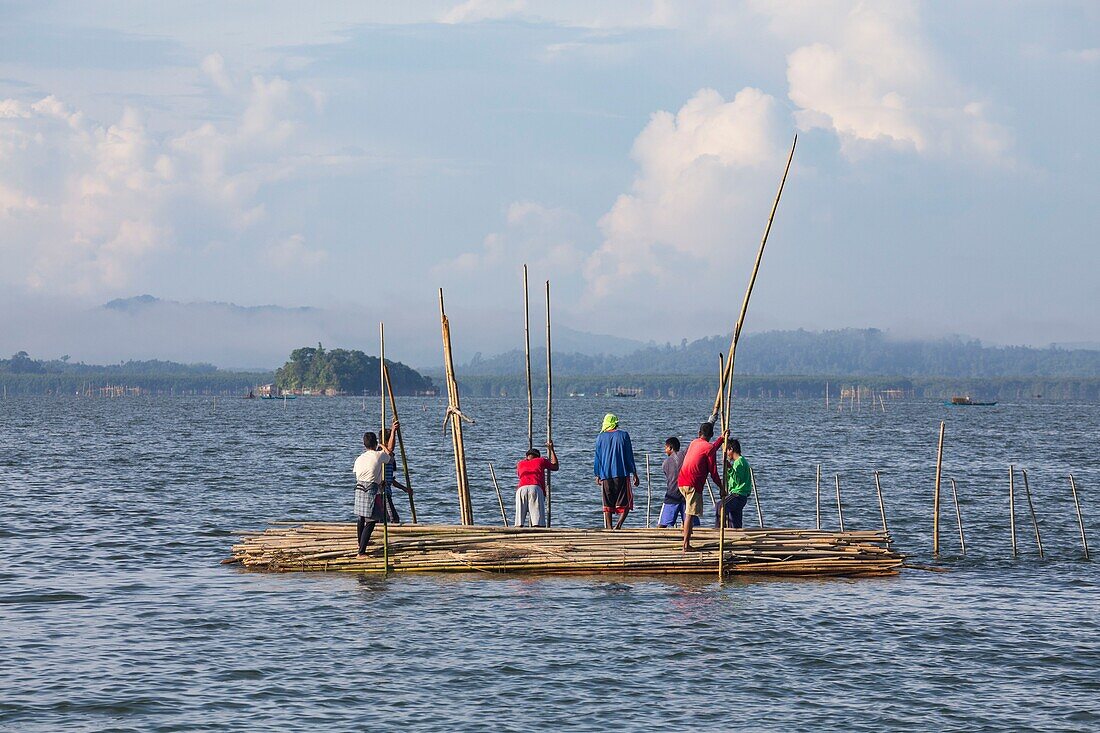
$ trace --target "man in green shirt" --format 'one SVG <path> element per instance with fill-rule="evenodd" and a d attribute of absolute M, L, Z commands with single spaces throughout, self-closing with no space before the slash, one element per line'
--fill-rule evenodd
<path fill-rule="evenodd" d="M 753 489 L 751 472 L 748 463 L 741 454 L 741 448 L 739 440 L 730 438 L 727 443 L 726 456 L 729 461 L 729 466 L 725 478 L 725 485 L 722 490 L 722 495 L 715 512 L 715 527 L 720 527 L 722 506 L 726 513 L 726 526 L 738 529 L 743 527 L 743 509 Z"/>

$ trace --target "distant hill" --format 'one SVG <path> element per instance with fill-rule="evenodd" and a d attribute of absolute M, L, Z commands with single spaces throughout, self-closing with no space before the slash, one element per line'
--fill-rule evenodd
<path fill-rule="evenodd" d="M 737 372 L 746 375 L 817 375 L 984 378 L 995 377 L 1100 377 L 1100 350 L 985 346 L 978 340 L 955 337 L 931 341 L 893 339 L 878 329 L 848 329 L 822 332 L 797 331 L 773 331 L 743 335 L 737 348 Z M 717 372 L 717 355 L 728 350 L 730 335 L 716 336 L 678 345 L 646 346 L 624 356 L 554 352 L 554 367 L 556 375 L 709 375 Z M 459 369 L 460 376 L 505 376 L 523 373 L 523 351 L 515 350 L 486 359 L 476 357 Z M 534 349 L 532 361 L 535 372 L 545 362 L 544 349 Z"/>
<path fill-rule="evenodd" d="M 230 313 L 245 315 L 253 314 L 270 315 L 309 314 L 319 312 L 316 308 L 304 306 L 298 307 L 287 307 L 271 305 L 243 306 L 232 303 L 217 301 L 203 301 L 187 303 L 159 298 L 148 294 L 138 296 L 115 299 L 103 304 L 101 308 L 114 311 L 134 314 L 160 307 L 175 307 L 194 311 L 199 310 L 210 312 L 224 311 Z"/>

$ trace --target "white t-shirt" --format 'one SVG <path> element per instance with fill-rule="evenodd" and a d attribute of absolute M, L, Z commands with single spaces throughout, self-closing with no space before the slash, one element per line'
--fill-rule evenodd
<path fill-rule="evenodd" d="M 357 483 L 365 485 L 372 483 L 382 484 L 384 464 L 391 462 L 392 456 L 383 449 L 381 450 L 367 450 L 358 456 L 354 463 L 353 470 Z"/>

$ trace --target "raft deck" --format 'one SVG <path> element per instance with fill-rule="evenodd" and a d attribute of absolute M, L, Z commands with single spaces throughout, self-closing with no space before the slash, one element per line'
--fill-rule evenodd
<path fill-rule="evenodd" d="M 387 559 L 390 572 L 471 572 L 549 574 L 621 573 L 638 574 L 717 574 L 719 562 L 719 530 L 696 528 L 691 539 L 695 552 L 682 553 L 680 528 L 617 530 L 411 524 L 389 526 L 388 559 L 383 549 L 384 529 L 377 525 L 366 557 L 357 557 L 356 528 L 352 523 L 278 523 L 260 532 L 242 532 L 225 564 L 238 563 L 250 570 L 283 572 L 292 571 L 386 572 Z M 796 575 L 880 575 L 897 573 L 905 557 L 892 549 L 890 534 L 879 530 L 838 532 L 787 528 L 726 530 L 724 570 L 729 573 L 754 573 Z"/>

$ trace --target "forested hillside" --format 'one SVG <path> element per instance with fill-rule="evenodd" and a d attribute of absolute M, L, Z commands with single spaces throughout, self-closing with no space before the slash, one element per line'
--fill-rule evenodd
<path fill-rule="evenodd" d="M 819 375 L 984 378 L 999 377 L 1100 377 L 1100 351 L 1021 347 L 989 347 L 976 340 L 953 338 L 930 341 L 905 341 L 892 339 L 877 329 L 850 329 L 820 332 L 798 331 L 775 331 L 743 335 L 737 350 L 737 372 L 748 375 Z M 626 356 L 571 354 L 554 352 L 554 368 L 557 375 L 633 374 L 638 375 L 710 375 L 717 370 L 717 354 L 728 350 L 730 338 L 728 334 L 675 345 L 650 345 Z M 503 376 L 523 373 L 523 351 L 517 350 L 486 359 L 476 357 L 458 370 L 462 376 Z M 531 359 L 536 371 L 545 362 L 544 351 L 536 349 Z"/>

